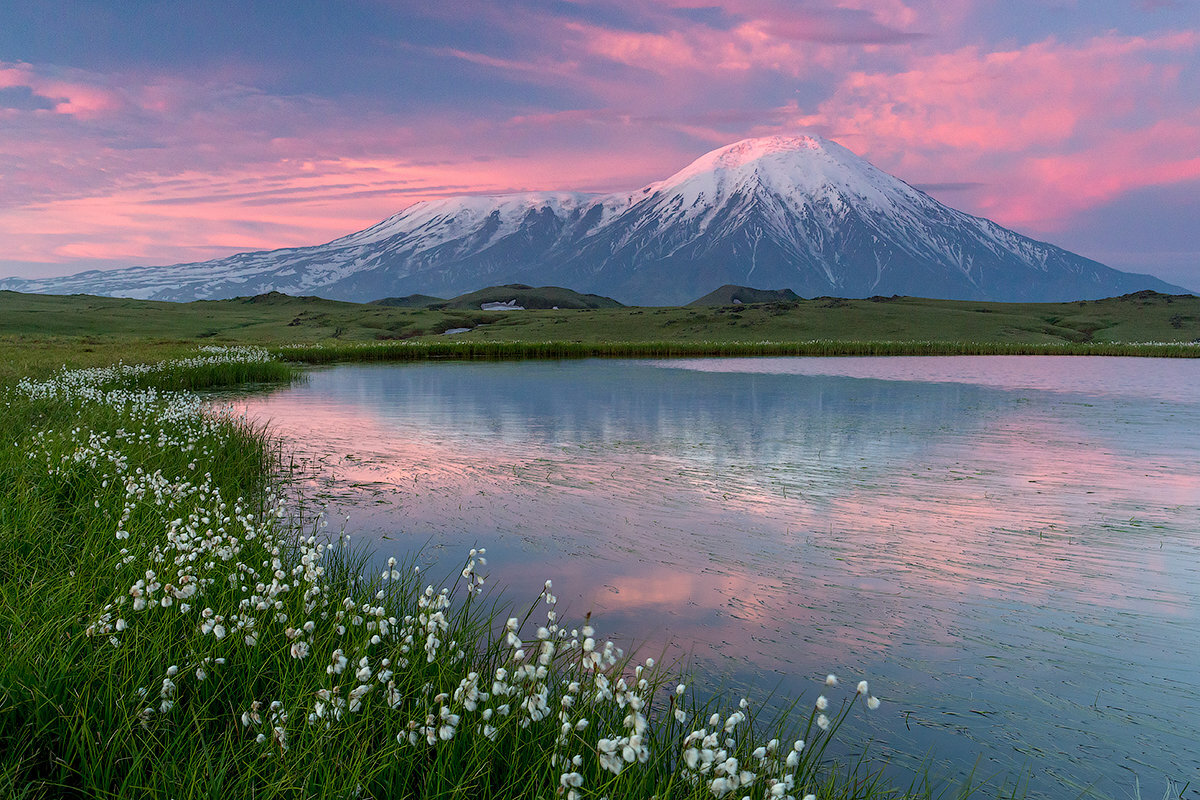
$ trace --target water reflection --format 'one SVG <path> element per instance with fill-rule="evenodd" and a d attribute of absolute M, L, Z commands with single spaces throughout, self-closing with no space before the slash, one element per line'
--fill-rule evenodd
<path fill-rule="evenodd" d="M 379 538 L 382 556 L 426 545 L 423 557 L 448 572 L 465 549 L 483 543 L 493 557 L 491 580 L 523 602 L 549 577 L 577 615 L 597 611 L 604 632 L 692 658 L 704 669 L 757 693 L 806 691 L 827 669 L 869 677 L 888 703 L 866 722 L 885 747 L 920 755 L 932 747 L 945 763 L 1032 769 L 1035 790 L 1055 796 L 1066 780 L 1125 797 L 1136 773 L 1155 792 L 1164 778 L 1200 782 L 1200 692 L 1193 681 L 1200 650 L 1198 551 L 1200 420 L 1200 363 L 1119 359 L 787 359 L 356 366 L 314 372 L 307 384 L 246 403 L 293 443 L 310 491 L 350 509 L 352 529 Z"/>

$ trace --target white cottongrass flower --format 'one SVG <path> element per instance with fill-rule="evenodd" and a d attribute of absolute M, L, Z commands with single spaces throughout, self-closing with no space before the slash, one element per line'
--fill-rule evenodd
<path fill-rule="evenodd" d="M 560 624 L 550 581 L 540 593 L 547 605 L 545 624 L 529 621 L 532 642 L 521 642 L 522 621 L 510 618 L 501 634 L 511 649 L 493 675 L 468 672 L 476 663 L 470 643 L 449 641 L 457 624 L 454 590 L 427 588 L 409 616 L 387 616 L 405 586 L 347 596 L 325 594 L 323 546 L 312 537 L 286 547 L 273 526 L 288 515 L 282 502 L 271 501 L 265 514 L 249 513 L 245 499 L 222 501 L 211 474 L 202 474 L 210 440 L 181 443 L 162 438 L 166 422 L 157 419 L 153 428 L 122 431 L 117 441 L 154 442 L 197 455 L 178 485 L 164 475 L 131 468 L 114 445 L 87 447 L 86 434 L 70 434 L 96 474 L 124 495 L 125 512 L 112 521 L 120 541 L 143 536 L 131 522 L 143 502 L 171 510 L 162 520 L 168 545 L 132 543 L 118 557 L 138 562 L 139 579 L 97 615 L 87 633 L 105 637 L 132 628 L 130 613 L 164 615 L 203 609 L 196 623 L 201 635 L 242 640 L 279 655 L 286 647 L 292 659 L 320 658 L 334 685 L 317 691 L 301 718 L 326 728 L 347 714 L 404 713 L 408 726 L 396 736 L 399 745 L 440 745 L 467 731 L 491 740 L 501 738 L 502 719 L 512 714 L 510 730 L 541 725 L 556 742 L 547 748 L 559 775 L 560 800 L 576 800 L 585 782 L 583 755 L 568 756 L 575 742 L 596 753 L 601 768 L 615 776 L 651 759 L 651 724 L 687 724 L 684 683 L 666 689 L 670 702 L 658 707 L 653 658 L 625 673 L 619 648 L 598 638 L 589 620 L 576 632 Z M 707 727 L 687 734 L 678 767 L 698 791 L 729 799 L 753 795 L 793 800 L 803 741 L 781 752 L 778 739 L 761 746 L 748 737 L 749 703 L 743 697 L 734 710 L 712 714 Z M 156 708 L 148 690 L 135 699 L 142 724 L 150 727 L 179 703 L 175 677 L 193 668 L 198 682 L 225 660 L 211 657 L 167 669 Z M 286 713 L 278 700 L 266 711 L 257 700 L 239 716 L 248 738 L 287 750 Z M 410 683 L 406 670 L 426 660 L 439 664 L 438 676 L 420 690 Z M 483 548 L 473 550 L 463 575 L 469 586 L 484 582 L 475 569 L 486 564 Z M 207 412 L 189 401 L 179 406 L 177 420 L 203 427 Z M 820 730 L 831 731 L 830 699 L 821 694 L 814 705 Z M 217 582 L 222 592 L 242 593 L 232 604 L 208 598 L 208 587 Z M 334 631 L 343 638 L 334 652 L 313 645 Z M 881 704 L 862 680 L 857 690 L 870 710 Z M 157 414 L 174 406 L 147 399 L 146 414 Z M 389 559 L 383 580 L 400 581 L 395 559 Z M 320 671 L 322 664 L 305 662 L 291 669 Z M 823 681 L 830 689 L 841 684 L 832 672 Z M 371 705 L 368 698 L 377 686 L 383 701 Z M 229 646 L 209 639 L 199 650 Z M 379 658 L 385 649 L 396 663 Z M 346 546 L 344 534 L 333 547 Z"/>

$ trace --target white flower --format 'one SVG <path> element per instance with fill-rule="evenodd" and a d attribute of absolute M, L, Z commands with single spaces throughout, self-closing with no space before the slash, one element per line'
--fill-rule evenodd
<path fill-rule="evenodd" d="M 868 709 L 873 710 L 877 709 L 880 704 L 880 699 L 874 696 L 869 696 L 867 702 Z"/>
<path fill-rule="evenodd" d="M 825 714 L 820 714 L 817 718 L 816 722 L 819 728 L 824 731 L 828 731 L 830 726 L 830 722 L 828 718 Z"/>
<path fill-rule="evenodd" d="M 302 640 L 298 640 L 291 645 L 290 652 L 291 656 L 296 659 L 304 659 L 309 653 L 309 647 L 306 641 Z"/>
<path fill-rule="evenodd" d="M 725 777 L 720 777 L 712 780 L 710 784 L 710 789 L 715 797 L 720 798 L 731 791 L 733 787 L 729 779 Z"/>
<path fill-rule="evenodd" d="M 858 695 L 864 695 L 868 694 L 869 689 L 867 680 L 863 680 L 858 683 L 856 691 Z"/>
<path fill-rule="evenodd" d="M 823 694 L 817 698 L 815 705 L 816 709 L 820 711 L 825 711 L 828 707 L 828 702 L 827 698 Z"/>
<path fill-rule="evenodd" d="M 831 673 L 826 676 L 825 681 L 825 685 L 829 687 L 836 687 L 839 685 L 839 681 L 836 675 Z"/>

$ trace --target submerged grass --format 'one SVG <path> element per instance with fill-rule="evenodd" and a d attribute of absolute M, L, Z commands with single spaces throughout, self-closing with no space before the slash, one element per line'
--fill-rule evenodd
<path fill-rule="evenodd" d="M 291 371 L 260 350 L 211 348 L 197 356 L 164 364 L 64 371 L 46 381 L 25 380 L 3 389 L 0 423 L 0 630 L 6 653 L 0 661 L 0 794 L 12 797 L 357 797 L 862 798 L 935 796 L 930 780 L 899 791 L 863 759 L 839 763 L 828 748 L 846 715 L 879 705 L 865 682 L 843 689 L 832 675 L 799 715 L 773 715 L 726 696 L 700 702 L 672 671 L 599 640 L 589 618 L 573 624 L 559 619 L 551 583 L 517 613 L 482 592 L 486 551 L 471 551 L 453 580 L 435 582 L 392 559 L 381 574 L 367 572 L 368 556 L 317 525 L 303 529 L 275 493 L 280 456 L 262 430 L 179 389 L 287 379 Z"/>

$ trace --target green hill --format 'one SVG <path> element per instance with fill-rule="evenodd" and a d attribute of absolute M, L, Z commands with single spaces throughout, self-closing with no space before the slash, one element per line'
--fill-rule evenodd
<path fill-rule="evenodd" d="M 444 302 L 429 304 L 432 309 L 463 309 L 480 310 L 481 305 L 487 303 L 512 303 L 528 310 L 621 308 L 622 304 L 610 298 L 592 294 L 583 294 L 566 288 L 550 286 L 534 287 L 522 284 L 511 284 L 491 287 L 458 296 Z"/>
<path fill-rule="evenodd" d="M 421 294 L 414 294 L 401 297 L 389 297 L 373 301 L 367 305 L 376 305 L 388 307 L 411 308 L 420 308 L 427 307 L 433 304 L 442 303 L 446 302 L 444 298 Z"/>
<path fill-rule="evenodd" d="M 758 289 L 742 286 L 727 284 L 702 297 L 687 304 L 687 307 L 720 306 L 775 302 L 787 302 L 796 301 L 802 299 L 790 289 L 768 290 Z"/>

